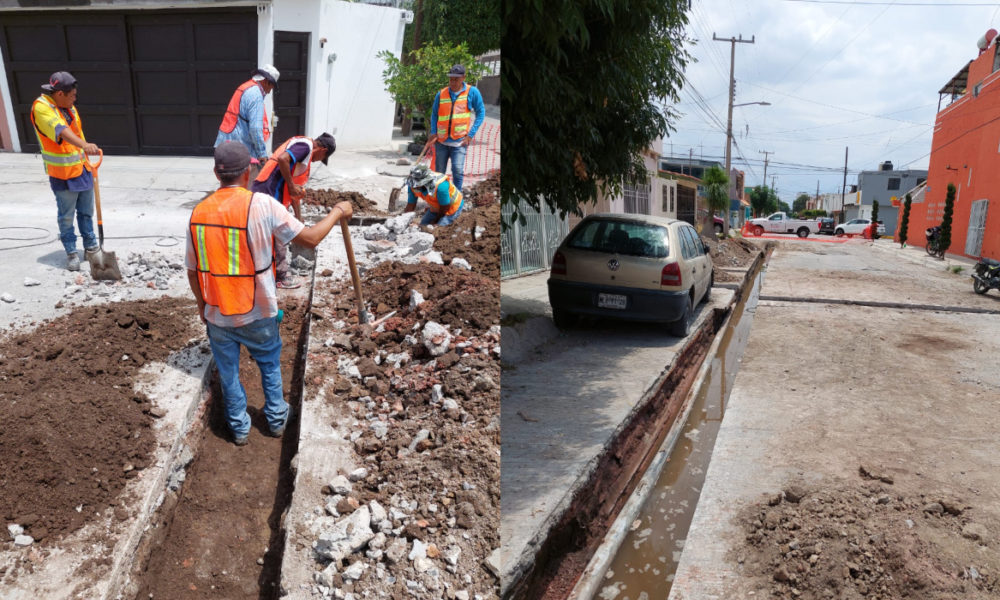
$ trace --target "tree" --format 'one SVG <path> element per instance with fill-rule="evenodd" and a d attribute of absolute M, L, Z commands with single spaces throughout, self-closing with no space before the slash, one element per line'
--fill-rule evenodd
<path fill-rule="evenodd" d="M 426 40 L 455 45 L 465 43 L 470 53 L 477 56 L 492 50 L 499 50 L 501 46 L 501 10 L 499 2 L 478 0 L 423 0 L 423 25 L 422 37 Z M 468 70 L 469 63 L 463 63 Z"/>
<path fill-rule="evenodd" d="M 728 238 L 728 211 L 730 203 L 729 194 L 729 178 L 721 167 L 713 166 L 706 170 L 702 178 L 702 182 L 705 188 L 705 195 L 710 213 L 721 212 L 724 220 L 723 231 L 724 236 Z M 706 228 L 714 227 L 714 224 L 706 224 Z"/>
<path fill-rule="evenodd" d="M 806 210 L 807 203 L 811 198 L 808 194 L 800 193 L 797 197 L 793 203 L 792 208 L 793 212 L 797 214 L 801 213 Z"/>
<path fill-rule="evenodd" d="M 901 248 L 905 248 L 908 235 L 908 223 L 911 207 L 912 200 L 911 195 L 907 192 L 904 204 L 903 214 L 902 214 L 899 232 L 899 241 L 901 244 Z"/>
<path fill-rule="evenodd" d="M 464 44 L 453 45 L 434 43 L 426 43 L 420 48 L 410 53 L 412 64 L 406 64 L 386 50 L 376 55 L 387 64 L 382 74 L 388 92 L 392 95 L 393 99 L 407 109 L 421 115 L 427 116 L 437 92 L 448 85 L 448 71 L 453 64 L 460 63 L 466 66 L 466 80 L 473 85 L 486 71 L 485 65 L 477 63 Z"/>
<path fill-rule="evenodd" d="M 776 195 L 770 188 L 763 185 L 758 185 L 751 190 L 750 195 L 751 206 L 756 216 L 763 216 L 778 211 L 778 200 Z"/>
<path fill-rule="evenodd" d="M 877 223 L 878 221 L 879 204 L 877 200 L 873 200 L 872 213 L 871 221 Z"/>
<path fill-rule="evenodd" d="M 778 206 L 777 210 L 779 210 L 786 213 L 792 213 L 791 208 L 786 202 L 778 200 Z"/>
<path fill-rule="evenodd" d="M 939 257 L 943 258 L 951 243 L 951 230 L 953 209 L 956 192 L 956 187 L 950 182 L 947 187 L 947 191 L 939 241 Z"/>
<path fill-rule="evenodd" d="M 556 211 L 581 214 L 580 205 L 596 201 L 599 191 L 618 195 L 626 181 L 645 181 L 649 178 L 641 154 L 671 129 L 679 115 L 671 107 L 679 101 L 678 95 L 689 56 L 684 48 L 687 0 L 509 0 L 503 3 L 503 60 L 501 70 L 501 109 L 507 122 L 515 124 L 504 129 L 503 146 L 517 150 L 505 154 L 501 191 L 502 203 L 512 207 L 516 218 L 519 199 L 537 209 L 542 199 Z"/>

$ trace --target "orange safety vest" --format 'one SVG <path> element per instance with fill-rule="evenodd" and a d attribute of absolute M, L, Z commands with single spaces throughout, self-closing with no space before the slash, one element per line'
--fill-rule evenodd
<path fill-rule="evenodd" d="M 249 214 L 253 193 L 243 187 L 228 187 L 220 189 L 198 204 L 193 211 L 189 224 L 196 257 L 197 270 L 202 296 L 206 304 L 217 307 L 222 315 L 229 316 L 248 314 L 254 308 L 256 287 L 256 275 L 273 267 L 273 262 L 261 269 L 256 268 L 249 243 L 248 230 Z"/>
<path fill-rule="evenodd" d="M 243 92 L 259 83 L 251 79 L 238 87 L 234 93 L 228 105 L 222 122 L 219 129 L 225 133 L 231 133 L 235 128 L 237 121 L 240 117 L 240 105 Z M 264 106 L 262 119 L 263 121 L 263 139 L 267 141 L 270 135 L 268 115 Z"/>
<path fill-rule="evenodd" d="M 461 140 L 468 134 L 472 114 L 468 106 L 468 85 L 464 85 L 463 90 L 459 93 L 454 102 L 451 100 L 449 88 L 445 87 L 439 92 L 439 100 L 437 134 L 438 139 L 446 139 Z"/>
<path fill-rule="evenodd" d="M 73 118 L 72 123 L 68 123 L 61 109 L 60 109 L 44 95 L 34 101 L 30 115 L 31 122 L 35 129 L 41 148 L 41 152 L 46 171 L 49 176 L 66 181 L 80 176 L 85 168 L 89 171 L 90 167 L 85 163 L 83 150 L 65 140 L 58 143 L 42 133 L 35 122 L 34 108 L 39 102 L 51 107 L 63 125 L 69 127 L 77 136 L 86 141 L 83 134 L 81 120 L 75 107 L 70 108 Z"/>
<path fill-rule="evenodd" d="M 292 182 L 302 187 L 308 180 L 311 169 L 311 152 L 315 145 L 312 139 L 304 136 L 297 136 L 288 139 L 275 150 L 265 163 L 265 164 L 254 181 L 264 183 L 278 167 L 278 160 L 286 150 L 289 145 L 304 140 L 309 142 L 310 146 L 310 156 L 306 158 L 304 162 L 299 162 L 291 166 Z M 291 200 L 288 188 L 287 182 L 285 182 L 282 197 L 282 203 L 286 208 L 290 206 Z M 295 173 L 299 168 L 305 166 L 301 173 Z"/>
<path fill-rule="evenodd" d="M 431 212 L 438 214 L 441 209 L 437 199 L 437 190 L 441 183 L 447 180 L 449 185 L 449 195 L 451 202 L 448 206 L 448 210 L 443 216 L 447 216 L 453 214 L 458 211 L 462 203 L 462 193 L 458 190 L 447 176 L 442 175 L 434 184 L 434 193 L 430 194 L 424 193 L 423 188 L 417 188 L 413 190 L 414 194 L 426 202 Z"/>

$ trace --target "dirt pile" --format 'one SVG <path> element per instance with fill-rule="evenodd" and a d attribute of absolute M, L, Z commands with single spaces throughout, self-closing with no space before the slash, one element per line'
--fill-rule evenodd
<path fill-rule="evenodd" d="M 328 189 L 324 190 L 319 190 L 307 188 L 303 203 L 323 207 L 328 209 L 343 201 L 351 202 L 355 215 L 384 216 L 389 214 L 378 208 L 378 204 L 357 192 L 345 192 Z"/>
<path fill-rule="evenodd" d="M 956 598 L 996 598 L 1000 592 L 1000 556 L 986 526 L 995 527 L 982 513 L 949 493 L 907 495 L 880 481 L 810 489 L 794 484 L 759 505 L 746 508 L 740 517 L 746 545 L 733 551 L 732 559 L 742 565 L 745 573 L 753 577 L 766 597 L 810 600 L 832 598 L 875 598 L 886 600 L 909 598 L 940 600 Z M 860 470 L 870 476 L 870 468 Z"/>
<path fill-rule="evenodd" d="M 431 231 L 435 237 L 434 249 L 441 253 L 445 263 L 449 263 L 454 258 L 461 258 L 467 261 L 474 271 L 488 278 L 499 280 L 500 274 L 500 204 L 494 201 L 492 204 L 472 210 L 464 209 L 458 219 L 449 226 L 435 227 Z"/>
<path fill-rule="evenodd" d="M 325 590 L 339 589 L 359 597 L 439 597 L 444 590 L 463 591 L 488 598 L 498 596 L 498 581 L 485 560 L 499 547 L 499 493 L 500 457 L 499 280 L 451 266 L 387 262 L 370 269 L 362 280 L 366 298 L 379 317 L 396 310 L 396 314 L 374 327 L 356 324 L 352 290 L 341 283 L 318 283 L 329 304 L 315 307 L 312 335 L 325 340 L 325 352 L 309 356 L 313 364 L 328 363 L 330 372 L 340 373 L 327 383 L 323 393 L 329 402 L 344 404 L 355 420 L 350 437 L 363 470 L 353 476 L 353 488 L 331 483 L 326 510 L 333 519 L 350 519 L 359 510 L 366 527 L 370 518 L 373 538 L 359 549 L 345 554 L 317 555 L 317 580 Z"/>
<path fill-rule="evenodd" d="M 146 396 L 132 391 L 138 372 L 147 362 L 164 361 L 171 352 L 184 348 L 195 335 L 196 309 L 192 300 L 166 299 L 118 303 L 77 309 L 67 315 L 41 324 L 31 333 L 11 336 L 0 344 L 0 465 L 0 514 L 7 522 L 21 525 L 37 542 L 48 544 L 76 530 L 96 515 L 115 511 L 126 482 L 147 467 L 155 442 L 151 422 L 161 415 Z"/>
<path fill-rule="evenodd" d="M 468 206 L 487 206 L 491 204 L 496 203 L 499 198 L 500 186 L 500 171 L 493 171 L 482 181 L 472 186 L 468 186 L 462 191 Z"/>
<path fill-rule="evenodd" d="M 708 244 L 715 269 L 715 281 L 719 282 L 728 281 L 737 281 L 742 278 L 723 269 L 742 268 L 748 268 L 762 250 L 761 246 L 755 244 L 742 238 L 732 238 L 720 240 L 714 236 L 702 236 L 702 240 Z"/>

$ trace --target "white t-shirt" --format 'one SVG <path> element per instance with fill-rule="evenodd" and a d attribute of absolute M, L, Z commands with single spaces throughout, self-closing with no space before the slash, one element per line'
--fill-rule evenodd
<path fill-rule="evenodd" d="M 296 219 L 291 213 L 272 197 L 262 193 L 253 193 L 248 219 L 248 239 L 254 264 L 258 270 L 271 265 L 273 249 L 272 244 L 272 235 L 279 243 L 287 244 L 304 229 L 305 225 Z M 205 318 L 214 325 L 224 327 L 239 327 L 263 318 L 277 316 L 276 286 L 272 269 L 268 268 L 256 274 L 254 308 L 247 314 L 232 316 L 225 316 L 220 313 L 218 307 L 206 305 Z M 197 270 L 197 260 L 189 226 L 186 232 L 186 268 L 193 271 Z"/>

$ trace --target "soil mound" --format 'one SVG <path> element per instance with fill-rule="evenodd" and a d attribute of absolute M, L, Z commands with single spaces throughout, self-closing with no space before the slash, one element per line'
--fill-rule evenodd
<path fill-rule="evenodd" d="M 499 199 L 500 183 L 500 171 L 493 171 L 482 181 L 475 185 L 466 187 L 463 191 L 463 195 L 470 205 L 479 206 L 487 206 L 494 203 Z"/>
<path fill-rule="evenodd" d="M 331 208 L 340 202 L 345 201 L 351 202 L 355 215 L 366 215 L 383 216 L 389 214 L 378 208 L 377 203 L 357 192 L 344 192 L 327 189 L 323 190 L 307 189 L 303 203 L 327 208 Z"/>
<path fill-rule="evenodd" d="M 441 253 L 446 264 L 454 258 L 464 258 L 471 266 L 474 271 L 488 278 L 499 280 L 500 274 L 500 204 L 494 201 L 491 205 L 470 210 L 467 206 L 457 220 L 448 226 L 433 228 L 432 232 L 435 237 L 434 249 Z"/>
<path fill-rule="evenodd" d="M 711 255 L 715 268 L 715 281 L 736 281 L 740 279 L 737 275 L 726 272 L 724 268 L 745 268 L 750 266 L 762 249 L 753 243 L 741 238 L 732 238 L 720 240 L 713 235 L 709 236 L 703 235 L 702 240 L 709 245 Z"/>
<path fill-rule="evenodd" d="M 150 399 L 132 390 L 140 369 L 149 361 L 164 361 L 171 352 L 184 348 L 195 334 L 197 311 L 193 300 L 161 299 L 84 307 L 39 326 L 30 333 L 12 336 L 0 343 L 0 407 L 0 465 L 0 515 L 9 523 L 21 524 L 36 541 L 49 542 L 77 530 L 96 514 L 114 509 L 126 482 L 147 466 L 155 444 Z"/>
<path fill-rule="evenodd" d="M 910 598 L 941 600 L 956 598 L 996 598 L 1000 590 L 997 577 L 1000 555 L 986 544 L 986 527 L 979 521 L 984 518 L 959 500 L 940 493 L 906 497 L 890 487 L 876 482 L 813 490 L 794 485 L 760 504 L 746 508 L 739 517 L 746 543 L 730 557 L 743 566 L 745 573 L 755 578 L 766 597 L 811 600 L 831 598 L 876 598 L 887 600 Z"/>

